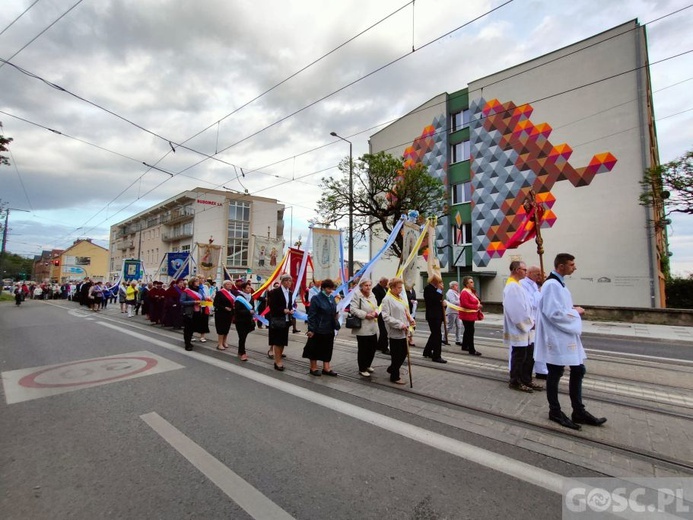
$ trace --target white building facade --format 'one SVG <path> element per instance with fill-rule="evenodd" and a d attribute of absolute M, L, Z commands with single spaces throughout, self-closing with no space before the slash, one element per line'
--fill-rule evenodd
<path fill-rule="evenodd" d="M 656 307 L 664 306 L 663 275 L 668 258 L 665 230 L 660 213 L 639 203 L 644 170 L 659 164 L 648 66 L 645 28 L 634 20 L 588 39 L 517 66 L 474 81 L 458 92 L 439 95 L 371 137 L 371 153 L 384 151 L 426 164 L 432 176 L 442 178 L 448 187 L 448 210 L 439 219 L 435 245 L 447 281 L 469 275 L 476 277 L 484 300 L 500 302 L 510 262 L 516 259 L 538 265 L 537 247 L 533 239 L 513 247 L 528 232 L 528 215 L 523 205 L 532 189 L 541 208 L 541 231 L 544 241 L 544 270 L 550 272 L 555 254 L 565 252 L 575 255 L 578 269 L 569 282 L 576 303 L 595 306 Z"/>
<path fill-rule="evenodd" d="M 272 238 L 282 238 L 284 206 L 273 199 L 251 196 L 235 192 L 197 188 L 177 195 L 111 227 L 109 264 L 111 279 L 116 278 L 121 271 L 125 259 L 141 259 L 149 278 L 166 279 L 166 268 L 164 260 L 166 253 L 193 252 L 196 244 L 208 244 L 211 238 L 214 245 L 221 246 L 221 261 L 232 276 L 245 276 L 249 273 L 251 265 L 250 253 L 254 235 Z"/>

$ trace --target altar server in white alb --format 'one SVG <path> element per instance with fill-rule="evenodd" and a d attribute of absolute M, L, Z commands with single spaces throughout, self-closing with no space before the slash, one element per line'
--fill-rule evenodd
<path fill-rule="evenodd" d="M 520 284 L 527 294 L 534 321 L 536 324 L 539 301 L 541 297 L 540 286 L 543 280 L 543 274 L 541 270 L 538 266 L 528 266 L 526 276 L 520 280 Z M 534 361 L 534 371 L 536 375 L 536 379 L 546 380 L 548 372 L 546 363 Z M 533 336 L 530 341 L 534 342 Z"/>
<path fill-rule="evenodd" d="M 543 386 L 532 382 L 532 375 L 534 363 L 533 355 L 534 331 L 534 319 L 530 303 L 527 294 L 520 284 L 526 275 L 527 269 L 525 263 L 520 261 L 511 261 L 510 266 L 510 274 L 503 292 L 503 310 L 504 320 L 503 339 L 510 352 L 510 376 L 509 387 L 514 390 L 531 393 L 535 390 L 543 390 Z"/>
<path fill-rule="evenodd" d="M 535 347 L 535 360 L 547 363 L 548 370 L 546 391 L 549 407 L 549 419 L 565 427 L 578 430 L 581 423 L 599 427 L 606 422 L 606 418 L 598 418 L 587 412 L 582 401 L 582 381 L 586 371 L 583 362 L 587 358 L 581 342 L 583 308 L 573 305 L 571 293 L 565 285 L 564 277 L 570 275 L 576 270 L 575 257 L 567 253 L 559 253 L 554 260 L 554 269 L 542 286 L 536 330 Z M 570 367 L 569 393 L 572 407 L 572 415 L 570 419 L 562 412 L 558 398 L 558 387 L 566 365 Z"/>

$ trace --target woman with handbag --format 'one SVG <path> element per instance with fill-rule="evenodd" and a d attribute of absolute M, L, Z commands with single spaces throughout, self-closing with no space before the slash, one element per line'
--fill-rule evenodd
<path fill-rule="evenodd" d="M 357 359 L 359 374 L 364 377 L 370 377 L 374 370 L 371 366 L 377 349 L 378 318 L 378 311 L 376 298 L 371 289 L 373 284 L 370 279 L 361 279 L 356 290 L 350 304 L 350 318 L 355 318 L 360 322 L 358 327 L 353 326 L 349 327 L 349 318 L 347 318 L 347 327 L 351 328 L 352 335 L 356 335 L 358 352 Z"/>
<path fill-rule="evenodd" d="M 326 279 L 321 282 L 321 292 L 311 300 L 307 323 L 308 329 L 307 334 L 308 340 L 304 348 L 302 357 L 310 360 L 310 375 L 317 376 L 321 375 L 318 365 L 318 360 L 323 362 L 322 375 L 333 376 L 339 375 L 329 367 L 333 351 L 335 331 L 340 329 L 340 325 L 337 319 L 337 313 L 336 304 L 333 297 L 331 296 L 336 286 L 332 280 Z"/>
<path fill-rule="evenodd" d="M 268 357 L 274 357 L 274 370 L 284 371 L 284 366 L 282 362 L 283 352 L 284 348 L 288 345 L 288 335 L 291 316 L 294 312 L 292 299 L 290 291 L 293 280 L 290 275 L 285 274 L 280 277 L 280 286 L 268 292 L 268 304 L 270 308 L 269 317 L 269 323 L 268 340 L 269 344 Z"/>
<path fill-rule="evenodd" d="M 462 279 L 463 289 L 460 293 L 460 306 L 462 309 L 459 313 L 459 317 L 463 323 L 464 329 L 461 349 L 468 352 L 470 355 L 479 356 L 483 355 L 474 348 L 475 321 L 483 320 L 482 305 L 474 288 L 474 279 L 470 276 L 466 276 Z"/>

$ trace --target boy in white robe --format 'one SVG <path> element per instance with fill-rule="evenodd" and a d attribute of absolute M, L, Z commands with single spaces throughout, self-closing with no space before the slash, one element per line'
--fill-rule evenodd
<path fill-rule="evenodd" d="M 580 339 L 584 309 L 573 305 L 571 293 L 565 286 L 564 277 L 573 273 L 576 269 L 573 254 L 559 253 L 554 260 L 554 269 L 542 286 L 542 294 L 539 306 L 535 344 L 535 359 L 546 363 L 548 370 L 546 391 L 549 404 L 549 419 L 565 427 L 580 430 L 579 424 L 599 426 L 606 422 L 606 418 L 597 418 L 585 410 L 582 400 L 582 382 L 585 372 L 584 360 L 586 356 Z M 569 394 L 573 411 L 570 419 L 562 412 L 558 398 L 558 386 L 566 365 L 570 366 Z"/>

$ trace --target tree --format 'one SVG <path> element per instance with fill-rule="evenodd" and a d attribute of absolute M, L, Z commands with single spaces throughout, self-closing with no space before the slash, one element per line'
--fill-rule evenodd
<path fill-rule="evenodd" d="M 375 154 L 366 154 L 354 161 L 353 170 L 353 204 L 354 238 L 357 242 L 365 238 L 366 232 L 370 230 L 378 235 L 383 232 L 389 235 L 402 214 L 415 210 L 422 216 L 440 215 L 445 204 L 445 190 L 442 183 L 429 175 L 425 166 L 421 164 L 405 167 L 403 159 L 381 152 Z M 336 224 L 349 216 L 349 157 L 338 165 L 342 175 L 321 180 L 322 197 L 318 202 L 318 222 L 322 224 Z M 400 256 L 402 248 L 402 236 L 398 236 L 392 247 L 396 255 Z"/>
<path fill-rule="evenodd" d="M 668 163 L 651 168 L 645 171 L 642 183 L 644 190 L 640 197 L 641 204 L 648 206 L 662 204 L 666 214 L 675 213 L 693 214 L 693 150 L 689 150 L 682 156 Z"/>
<path fill-rule="evenodd" d="M 0 152 L 5 152 L 9 151 L 7 145 L 12 142 L 12 138 L 6 138 L 0 133 Z M 0 165 L 9 165 L 9 159 L 4 155 L 0 154 Z M 0 121 L 0 131 L 2 130 L 2 124 Z"/>

